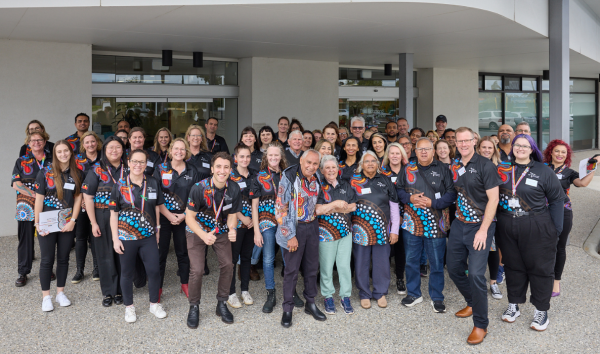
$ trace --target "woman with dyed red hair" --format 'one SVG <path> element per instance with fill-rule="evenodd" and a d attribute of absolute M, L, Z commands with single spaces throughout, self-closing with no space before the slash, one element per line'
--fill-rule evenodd
<path fill-rule="evenodd" d="M 564 221 L 563 228 L 558 240 L 556 259 L 554 271 L 555 277 L 553 288 L 552 297 L 556 297 L 560 295 L 560 282 L 566 259 L 566 246 L 572 226 L 573 218 L 569 191 L 572 184 L 578 187 L 587 187 L 593 178 L 594 172 L 580 179 L 579 172 L 570 168 L 572 161 L 572 149 L 566 142 L 557 139 L 551 141 L 543 153 L 544 162 L 552 168 L 560 182 L 566 196 L 564 207 Z M 600 157 L 595 157 L 596 162 L 600 162 Z"/>

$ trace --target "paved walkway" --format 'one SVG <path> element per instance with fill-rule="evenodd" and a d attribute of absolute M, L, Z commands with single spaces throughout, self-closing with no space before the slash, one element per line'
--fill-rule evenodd
<path fill-rule="evenodd" d="M 600 261 L 588 255 L 580 248 L 599 218 L 600 191 L 573 188 L 571 194 L 574 201 L 575 224 L 562 283 L 562 296 L 552 300 L 549 329 L 541 333 L 528 329 L 535 309 L 528 303 L 521 307 L 522 316 L 513 324 L 503 323 L 500 318 L 508 300 L 494 300 L 489 295 L 490 333 L 481 345 L 471 348 L 465 341 L 472 328 L 472 319 L 457 319 L 453 314 L 465 305 L 453 282 L 446 275 L 446 314 L 434 314 L 429 303 L 426 280 L 422 285 L 425 302 L 409 309 L 400 304 L 401 297 L 395 293 L 395 284 L 391 284 L 387 310 L 378 308 L 374 302 L 371 310 L 360 309 L 356 288 L 351 296 L 356 310 L 354 315 L 335 314 L 323 322 L 317 322 L 300 310 L 294 310 L 294 325 L 290 330 L 280 327 L 282 296 L 281 292 L 280 261 L 276 271 L 278 305 L 274 313 L 267 315 L 260 311 L 266 298 L 263 281 L 251 282 L 250 289 L 256 305 L 232 310 L 236 323 L 228 326 L 215 317 L 217 268 L 214 252 L 209 252 L 211 274 L 205 278 L 204 297 L 201 306 L 201 324 L 197 330 L 189 330 L 185 324 L 188 306 L 185 296 L 179 292 L 174 252 L 170 253 L 162 302 L 169 316 L 162 320 L 157 319 L 147 311 L 147 287 L 134 290 L 134 300 L 137 305 L 138 321 L 134 324 L 124 323 L 124 306 L 102 307 L 99 283 L 90 279 L 91 259 L 89 254 L 85 280 L 76 286 L 67 282 L 66 291 L 73 305 L 67 308 L 56 307 L 52 313 L 41 312 L 41 295 L 37 273 L 39 266 L 39 249 L 30 281 L 25 288 L 15 288 L 17 237 L 0 237 L 0 314 L 0 353 L 59 352 L 63 353 L 106 352 L 238 352 L 300 352 L 304 353 L 327 352 L 345 353 L 406 352 L 446 353 L 450 352 L 545 353 L 597 353 L 600 346 L 600 279 L 599 275 Z M 72 251 L 69 281 L 73 275 L 75 255 Z M 594 153 L 578 154 L 579 159 Z M 322 297 L 318 296 L 318 304 L 322 309 Z M 505 284 L 500 289 L 505 293 Z"/>

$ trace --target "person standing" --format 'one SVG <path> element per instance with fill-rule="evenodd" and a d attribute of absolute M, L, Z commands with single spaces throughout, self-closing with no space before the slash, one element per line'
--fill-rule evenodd
<path fill-rule="evenodd" d="M 83 178 L 83 174 L 77 167 L 70 143 L 63 139 L 55 143 L 52 160 L 52 165 L 43 168 L 37 175 L 34 187 L 36 193 L 35 202 L 35 224 L 38 234 L 38 238 L 41 254 L 40 270 L 39 275 L 43 296 L 42 311 L 48 312 L 54 309 L 50 292 L 51 274 L 56 254 L 57 262 L 56 272 L 57 282 L 57 290 L 56 301 L 62 307 L 70 306 L 71 303 L 64 293 L 64 289 L 68 271 L 70 251 L 74 240 L 74 229 L 81 207 L 81 189 Z M 59 218 L 66 221 L 59 232 L 51 232 L 45 231 L 39 227 L 40 213 L 59 210 Z"/>
<path fill-rule="evenodd" d="M 352 136 L 359 140 L 361 152 L 363 153 L 367 151 L 368 147 L 369 140 L 364 138 L 363 136 L 366 127 L 364 118 L 360 117 L 353 117 L 351 120 L 351 130 Z"/>
<path fill-rule="evenodd" d="M 29 154 L 31 152 L 31 148 L 28 144 L 29 139 L 30 135 L 36 132 L 42 132 L 47 134 L 44 125 L 38 120 L 33 120 L 28 123 L 26 130 L 26 136 L 24 145 L 20 148 L 19 157 Z M 44 153 L 51 159 L 54 143 L 46 141 L 44 148 Z M 49 134 L 48 137 L 49 140 Z"/>
<path fill-rule="evenodd" d="M 498 146 L 500 154 L 500 158 L 502 162 L 510 162 L 510 152 L 512 148 L 511 144 L 515 136 L 513 129 L 510 125 L 504 124 L 499 127 L 498 130 L 499 143 Z"/>
<path fill-rule="evenodd" d="M 256 132 L 250 125 L 242 130 L 239 142 L 243 144 L 248 147 L 251 153 L 251 158 L 249 164 L 249 168 L 255 171 L 259 171 L 262 158 L 263 152 L 261 151 L 260 146 Z M 237 156 L 235 152 L 234 153 L 235 158 L 237 161 Z"/>
<path fill-rule="evenodd" d="M 216 134 L 218 127 L 219 122 L 217 118 L 211 117 L 206 121 L 205 127 L 206 129 L 206 142 L 208 150 L 210 153 L 214 154 L 221 151 L 225 152 L 229 155 L 229 149 L 226 142 L 224 138 Z"/>
<path fill-rule="evenodd" d="M 182 291 L 188 298 L 189 294 L 188 288 L 190 268 L 185 230 L 185 208 L 191 189 L 195 183 L 200 181 L 199 175 L 195 167 L 186 161 L 190 158 L 191 154 L 186 140 L 182 138 L 176 138 L 170 145 L 166 153 L 168 157 L 167 161 L 158 165 L 155 170 L 154 177 L 159 183 L 165 203 L 159 206 L 160 212 L 159 252 L 160 274 L 159 303 L 161 298 L 166 268 L 166 264 L 172 237 L 178 265 L 177 275 L 179 276 Z"/>
<path fill-rule="evenodd" d="M 303 133 L 299 130 L 293 130 L 289 135 L 287 142 L 289 145 L 285 151 L 285 157 L 287 162 L 289 166 L 299 164 L 301 156 L 303 155 L 302 147 L 303 141 Z"/>
<path fill-rule="evenodd" d="M 169 129 L 165 127 L 161 127 L 157 132 L 154 139 L 154 143 L 150 150 L 153 151 L 159 155 L 159 159 L 157 165 L 167 162 L 168 158 L 168 151 L 170 147 L 172 140 L 172 135 Z"/>
<path fill-rule="evenodd" d="M 351 137 L 343 141 L 342 149 L 340 153 L 339 162 L 340 175 L 343 180 L 349 181 L 355 173 L 359 162 L 363 154 L 362 150 L 360 148 L 360 140 L 355 137 Z"/>
<path fill-rule="evenodd" d="M 520 134 L 514 138 L 511 154 L 511 162 L 498 165 L 498 173 L 502 178 L 497 218 L 498 224 L 497 243 L 502 251 L 507 287 L 509 305 L 501 318 L 506 322 L 513 323 L 520 314 L 518 305 L 526 302 L 527 288 L 530 287 L 531 292 L 530 301 L 536 307 L 530 327 L 538 331 L 544 331 L 549 323 L 548 313 L 553 285 L 558 237 L 563 229 L 565 194 L 553 170 L 542 164 L 542 155 L 530 135 Z"/>
<path fill-rule="evenodd" d="M 371 306 L 371 298 L 376 299 L 379 307 L 383 308 L 387 307 L 387 301 L 384 295 L 387 295 L 391 277 L 390 270 L 390 245 L 397 243 L 400 220 L 397 191 L 394 185 L 389 178 L 382 174 L 379 161 L 373 151 L 367 151 L 362 157 L 358 167 L 350 182 L 358 197 L 357 208 L 352 215 L 353 253 L 355 261 L 355 279 L 361 301 L 361 307 L 368 310 Z M 371 290 L 369 278 L 371 262 L 372 268 L 373 290 Z"/>
<path fill-rule="evenodd" d="M 93 165 L 90 173 L 88 173 L 82 186 L 83 195 L 94 238 L 94 247 L 98 261 L 98 268 L 100 279 L 100 286 L 103 297 L 102 303 L 103 307 L 110 307 L 113 303 L 117 305 L 123 304 L 123 299 L 120 282 L 121 272 L 119 256 L 114 249 L 110 219 L 109 201 L 113 186 L 120 180 L 127 176 L 128 171 L 126 161 L 124 156 L 125 146 L 121 139 L 116 136 L 110 136 L 105 140 L 102 150 L 100 161 Z"/>
<path fill-rule="evenodd" d="M 434 154 L 433 144 L 427 137 L 418 139 L 416 146 L 417 161 L 412 161 L 403 169 L 396 186 L 400 200 L 404 206 L 404 213 L 402 226 L 403 238 L 406 254 L 406 274 L 408 295 L 401 301 L 404 306 L 411 307 L 423 301 L 421 291 L 420 262 L 423 247 L 427 254 L 431 270 L 429 281 L 429 293 L 434 313 L 446 313 L 443 291 L 444 287 L 444 259 L 446 251 L 446 237 L 450 228 L 448 207 L 456 200 L 456 193 L 450 171 L 447 166 L 433 158 Z"/>
<path fill-rule="evenodd" d="M 461 153 L 457 147 L 456 141 L 457 139 L 456 135 L 456 131 L 454 129 L 448 128 L 444 133 L 442 137 L 443 137 L 443 139 L 447 141 L 451 148 L 453 150 L 456 157 L 459 158 Z"/>
<path fill-rule="evenodd" d="M 278 130 L 276 138 L 280 143 L 283 146 L 284 150 L 289 146 L 287 139 L 288 139 L 288 133 L 290 122 L 288 118 L 284 116 L 283 116 L 278 119 Z"/>
<path fill-rule="evenodd" d="M 489 323 L 488 314 L 487 283 L 485 275 L 490 247 L 495 230 L 494 218 L 498 201 L 498 187 L 502 182 L 496 171 L 496 166 L 489 160 L 475 153 L 474 134 L 470 128 L 462 127 L 456 130 L 456 142 L 461 158 L 456 158 L 450 167 L 457 195 L 456 206 L 457 204 L 456 218 L 452 223 L 447 246 L 447 267 L 449 275 L 463 296 L 467 306 L 455 314 L 459 319 L 473 316 L 474 328 L 466 341 L 470 344 L 480 344 L 487 334 L 487 328 Z M 468 268 L 468 277 L 465 272 Z"/>
<path fill-rule="evenodd" d="M 188 251 L 190 262 L 189 297 L 190 308 L 187 319 L 187 327 L 194 329 L 198 327 L 200 318 L 199 307 L 202 289 L 202 284 L 207 246 L 212 245 L 217 257 L 220 268 L 220 273 L 218 281 L 216 313 L 225 324 L 233 324 L 234 318 L 227 306 L 233 270 L 231 243 L 236 241 L 237 218 L 236 214 L 242 210 L 240 188 L 238 184 L 229 181 L 233 163 L 231 156 L 225 152 L 220 151 L 214 155 L 211 162 L 212 177 L 204 179 L 192 187 L 187 203 L 186 216 L 186 234 Z"/>
<path fill-rule="evenodd" d="M 333 280 L 333 268 L 335 263 L 337 269 L 340 286 L 339 296 L 341 305 L 346 315 L 355 313 L 350 300 L 352 288 L 352 279 L 350 265 L 352 250 L 351 224 L 350 213 L 356 210 L 357 195 L 348 182 L 339 178 L 339 168 L 335 157 L 331 155 L 322 156 L 320 166 L 321 172 L 324 178 L 321 182 L 321 193 L 318 198 L 316 207 L 319 226 L 319 248 L 320 282 L 321 293 L 324 298 L 324 308 L 326 314 L 335 314 L 336 310 L 333 295 L 335 291 Z"/>
<path fill-rule="evenodd" d="M 45 149 L 49 136 L 44 130 L 35 130 L 28 135 L 25 146 L 29 147 L 31 151 L 27 155 L 23 155 L 17 159 L 13 171 L 11 182 L 12 188 L 16 190 L 17 195 L 16 202 L 16 213 L 15 218 L 18 223 L 18 272 L 19 276 L 15 283 L 16 287 L 26 286 L 32 266 L 34 253 L 35 229 L 34 225 L 35 213 L 35 202 L 36 198 L 35 189 L 35 184 L 36 178 L 39 172 L 52 163 L 52 153 L 48 154 Z"/>
<path fill-rule="evenodd" d="M 85 261 L 88 250 L 88 243 L 92 254 L 93 260 L 93 264 L 92 279 L 97 281 L 100 280 L 98 268 L 98 262 L 95 250 L 91 224 L 87 211 L 84 198 L 82 201 L 82 209 L 79 215 L 75 229 L 76 242 L 75 245 L 77 270 L 71 281 L 74 284 L 80 283 L 84 278 Z M 99 161 L 102 148 L 102 143 L 99 137 L 92 130 L 82 134 L 80 152 L 75 158 L 77 166 L 83 173 L 83 179 L 85 180 L 86 176 L 92 169 L 95 163 Z"/>
<path fill-rule="evenodd" d="M 448 166 L 450 166 L 455 157 L 454 152 L 451 148 L 448 142 L 442 139 L 439 140 L 434 143 L 435 153 L 434 158 L 439 161 L 442 162 Z"/>
<path fill-rule="evenodd" d="M 84 133 L 88 131 L 90 123 L 90 117 L 85 113 L 80 113 L 75 116 L 75 126 L 77 130 L 75 133 L 65 138 L 65 140 L 69 143 L 71 147 L 74 152 L 78 152 L 80 149 L 80 139 Z"/>
<path fill-rule="evenodd" d="M 402 117 L 397 120 L 397 126 L 398 134 L 399 136 L 404 135 L 408 136 L 409 134 L 409 128 L 410 130 L 409 124 L 406 118 Z"/>
<path fill-rule="evenodd" d="M 380 163 L 383 161 L 384 156 L 387 149 L 388 142 L 382 134 L 378 133 L 374 133 L 370 137 L 367 150 L 375 152 L 377 156 Z"/>
<path fill-rule="evenodd" d="M 196 169 L 198 171 L 200 180 L 202 180 L 211 176 L 211 163 L 213 154 L 207 151 L 207 148 L 204 130 L 198 125 L 190 125 L 186 131 L 185 138 L 188 142 L 190 147 L 191 157 L 187 162 L 191 163 Z"/>
<path fill-rule="evenodd" d="M 440 138 L 444 133 L 446 129 L 447 125 L 447 119 L 445 115 L 438 115 L 436 118 L 435 123 L 436 129 L 435 131 Z"/>
<path fill-rule="evenodd" d="M 283 313 L 281 323 L 283 327 L 288 328 L 292 326 L 292 311 L 294 307 L 294 295 L 300 267 L 303 267 L 305 289 L 303 294 L 306 301 L 305 312 L 318 321 L 325 321 L 326 317 L 318 308 L 314 301 L 317 294 L 317 286 L 316 282 L 319 264 L 319 226 L 316 213 L 317 200 L 321 189 L 319 180 L 315 173 L 317 171 L 320 159 L 320 155 L 317 151 L 310 149 L 301 157 L 299 165 L 293 165 L 285 170 L 282 175 L 275 205 L 275 213 L 278 226 L 276 234 L 276 241 L 282 249 L 285 265 L 285 270 L 283 282 Z"/>
<path fill-rule="evenodd" d="M 397 142 L 398 133 L 397 124 L 397 123 L 393 121 L 388 121 L 390 122 L 387 122 L 385 130 L 387 141 L 389 143 Z"/>
<path fill-rule="evenodd" d="M 275 141 L 277 140 L 275 136 L 275 134 L 270 126 L 263 126 L 259 131 L 260 145 L 259 143 L 260 149 L 259 149 L 262 154 L 265 150 L 266 152 L 267 147 L 270 143 Z"/>
<path fill-rule="evenodd" d="M 135 127 L 130 130 L 129 137 L 130 149 L 126 151 L 126 156 L 129 160 L 129 153 L 136 150 L 144 150 L 144 146 L 145 142 L 146 134 L 144 129 L 140 127 Z M 147 153 L 147 165 L 144 172 L 147 176 L 152 176 L 154 172 L 155 168 L 160 162 L 160 156 L 156 152 L 149 150 L 145 150 Z"/>
<path fill-rule="evenodd" d="M 133 300 L 133 283 L 138 254 L 142 261 L 148 278 L 149 287 L 150 313 L 161 319 L 168 316 L 159 302 L 160 273 L 158 244 L 160 227 L 158 223 L 160 212 L 159 208 L 165 201 L 158 182 L 154 177 L 145 175 L 145 170 L 147 165 L 148 153 L 142 149 L 137 149 L 130 152 L 129 159 L 130 174 L 113 185 L 109 205 L 111 213 L 110 220 L 114 250 L 119 254 L 121 267 L 121 288 L 123 292 L 123 300 L 126 307 L 125 316 L 125 321 L 129 323 L 136 322 L 137 318 Z M 130 135 L 134 133 L 135 127 Z"/>
<path fill-rule="evenodd" d="M 560 283 L 566 260 L 566 248 L 573 223 L 573 219 L 572 206 L 570 198 L 570 189 L 571 185 L 578 187 L 587 187 L 592 180 L 595 173 L 595 170 L 581 179 L 578 172 L 570 168 L 572 161 L 572 151 L 570 146 L 566 142 L 557 139 L 551 141 L 543 153 L 544 163 L 548 164 L 554 171 L 561 185 L 566 196 L 564 207 L 564 219 L 562 232 L 560 233 L 557 248 L 556 259 L 554 271 L 554 281 L 552 297 L 560 296 Z M 594 157 L 596 163 L 600 162 L 600 157 Z"/>
<path fill-rule="evenodd" d="M 119 131 L 119 130 L 123 130 L 127 132 L 128 135 L 131 129 L 130 125 L 128 121 L 124 119 L 123 119 L 119 121 L 118 121 L 116 130 Z"/>
<path fill-rule="evenodd" d="M 323 138 L 331 143 L 334 148 L 331 154 L 335 156 L 339 160 L 341 149 L 342 141 L 340 138 L 338 129 L 335 124 L 327 124 L 323 129 Z"/>

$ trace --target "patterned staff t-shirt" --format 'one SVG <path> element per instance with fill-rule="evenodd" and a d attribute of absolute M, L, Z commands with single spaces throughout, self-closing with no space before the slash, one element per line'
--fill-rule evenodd
<path fill-rule="evenodd" d="M 121 164 L 117 167 L 110 165 L 108 166 L 108 170 L 103 169 L 101 163 L 97 162 L 92 166 L 91 170 L 92 172 L 87 174 L 82 187 L 82 191 L 83 193 L 94 197 L 94 208 L 99 209 L 108 209 L 112 190 L 115 183 L 121 179 L 127 177 L 128 173 L 128 169 Z"/>
<path fill-rule="evenodd" d="M 41 161 L 36 161 L 35 157 L 31 153 L 20 157 L 17 159 L 12 173 L 11 186 L 16 182 L 20 182 L 35 193 L 35 184 L 36 178 L 40 170 L 40 166 L 43 168 L 49 166 L 51 162 L 51 155 L 45 155 L 50 158 L 46 158 Z M 34 221 L 35 196 L 31 196 L 31 197 L 17 191 L 17 199 L 15 220 L 20 221 Z"/>
<path fill-rule="evenodd" d="M 277 222 L 275 216 L 275 203 L 277 195 L 277 191 L 281 178 L 281 172 L 275 172 L 269 169 L 259 171 L 252 179 L 252 182 L 249 193 L 250 200 L 259 198 L 258 212 L 259 214 L 259 226 L 260 232 L 264 232 L 266 230 L 277 226 Z"/>
<path fill-rule="evenodd" d="M 351 219 L 349 214 L 335 212 L 328 215 L 318 215 L 319 231 L 319 236 L 320 242 L 329 242 L 338 240 L 351 234 Z M 321 192 L 318 197 L 317 204 L 325 205 L 338 200 L 343 200 L 349 204 L 356 203 L 358 199 L 357 195 L 348 182 L 338 178 L 335 188 L 322 177 Z"/>
<path fill-rule="evenodd" d="M 172 168 L 171 162 L 170 161 L 158 165 L 155 169 L 154 176 L 160 183 L 161 191 L 165 201 L 164 204 L 167 209 L 173 213 L 178 214 L 184 213 L 191 188 L 198 182 L 200 181 L 200 176 L 196 169 L 192 164 L 185 162 L 185 168 L 181 174 Z"/>
<path fill-rule="evenodd" d="M 249 198 L 249 194 L 252 180 L 256 172 L 255 170 L 248 168 L 248 175 L 249 176 L 245 177 L 238 172 L 237 168 L 233 168 L 230 174 L 230 181 L 238 184 L 240 188 L 241 194 L 241 201 L 242 207 L 241 213 L 247 217 L 252 218 L 252 212 L 251 201 Z M 247 229 L 247 225 L 243 224 L 241 220 L 238 220 L 237 228 L 242 228 Z"/>
<path fill-rule="evenodd" d="M 230 214 L 234 214 L 241 211 L 241 196 L 239 184 L 228 181 L 225 187 L 220 189 L 211 184 L 212 176 L 195 184 L 192 188 L 188 199 L 187 208 L 196 213 L 196 221 L 203 231 L 210 232 L 218 227 L 219 231 L 216 235 L 228 232 L 227 219 Z M 217 221 L 214 209 L 219 209 L 222 202 L 222 207 Z M 186 225 L 186 231 L 190 233 L 194 232 Z"/>

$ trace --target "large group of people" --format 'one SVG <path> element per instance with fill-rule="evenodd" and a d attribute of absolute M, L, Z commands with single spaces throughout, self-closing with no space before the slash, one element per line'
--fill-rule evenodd
<path fill-rule="evenodd" d="M 421 279 L 428 276 L 429 298 L 434 313 L 445 313 L 444 290 L 444 267 L 464 299 L 464 308 L 455 313 L 458 318 L 473 317 L 473 329 L 467 340 L 471 345 L 483 342 L 488 326 L 488 288 L 493 299 L 504 298 L 498 285 L 506 281 L 508 306 L 498 317 L 511 324 L 520 316 L 519 305 L 525 303 L 528 287 L 535 310 L 530 327 L 540 332 L 548 328 L 551 297 L 560 296 L 560 283 L 566 259 L 565 249 L 573 221 L 569 188 L 588 186 L 594 173 L 583 176 L 571 168 L 573 154 L 568 143 L 553 139 L 543 153 L 538 148 L 527 123 L 500 126 L 497 135 L 481 137 L 469 127 L 447 128 L 448 120 L 443 114 L 435 118 L 435 130 L 411 129 L 406 119 L 387 122 L 384 133 L 366 126 L 363 117 L 351 118 L 349 129 L 330 122 L 320 130 L 307 131 L 299 120 L 280 117 L 275 131 L 266 125 L 257 133 L 253 127 L 244 128 L 231 154 L 223 137 L 216 135 L 219 119 L 209 118 L 204 126 L 190 125 L 183 138 L 174 138 L 168 128 L 159 129 L 150 145 L 143 127 L 131 127 L 129 121 L 119 121 L 115 134 L 102 141 L 89 127 L 91 118 L 82 112 L 75 117 L 76 133 L 52 144 L 42 122 L 33 119 L 26 127 L 26 137 L 13 171 L 12 186 L 17 192 L 16 218 L 18 225 L 18 288 L 27 284 L 34 257 L 34 239 L 37 234 L 41 256 L 39 273 L 43 312 L 55 309 L 49 286 L 56 280 L 55 303 L 62 307 L 72 305 L 65 293 L 71 248 L 75 247 L 76 269 L 72 284 L 83 282 L 88 248 L 93 256 L 92 279 L 99 280 L 103 306 L 125 305 L 125 322 L 137 321 L 132 288 L 148 285 L 150 312 L 160 319 L 168 315 L 161 303 L 167 260 L 172 239 L 177 260 L 177 275 L 190 306 L 186 322 L 189 328 L 199 327 L 203 277 L 209 274 L 207 251 L 211 245 L 219 264 L 216 314 L 227 324 L 235 322 L 231 309 L 255 304 L 248 287 L 251 280 L 259 280 L 258 265 L 261 261 L 267 297 L 261 311 L 271 314 L 276 306 L 275 258 L 279 251 L 283 260 L 282 327 L 292 327 L 294 307 L 301 307 L 316 320 L 323 321 L 340 307 L 345 314 L 355 313 L 350 293 L 357 286 L 361 308 L 386 307 L 394 260 L 395 286 L 404 306 L 411 307 L 423 302 Z M 60 231 L 48 232 L 39 215 L 58 210 L 63 220 Z M 339 279 L 339 301 L 335 301 L 334 267 Z M 316 304 L 318 285 L 323 299 L 323 312 Z M 302 298 L 297 290 L 299 273 L 303 278 Z M 236 267 L 242 302 L 236 291 Z"/>

